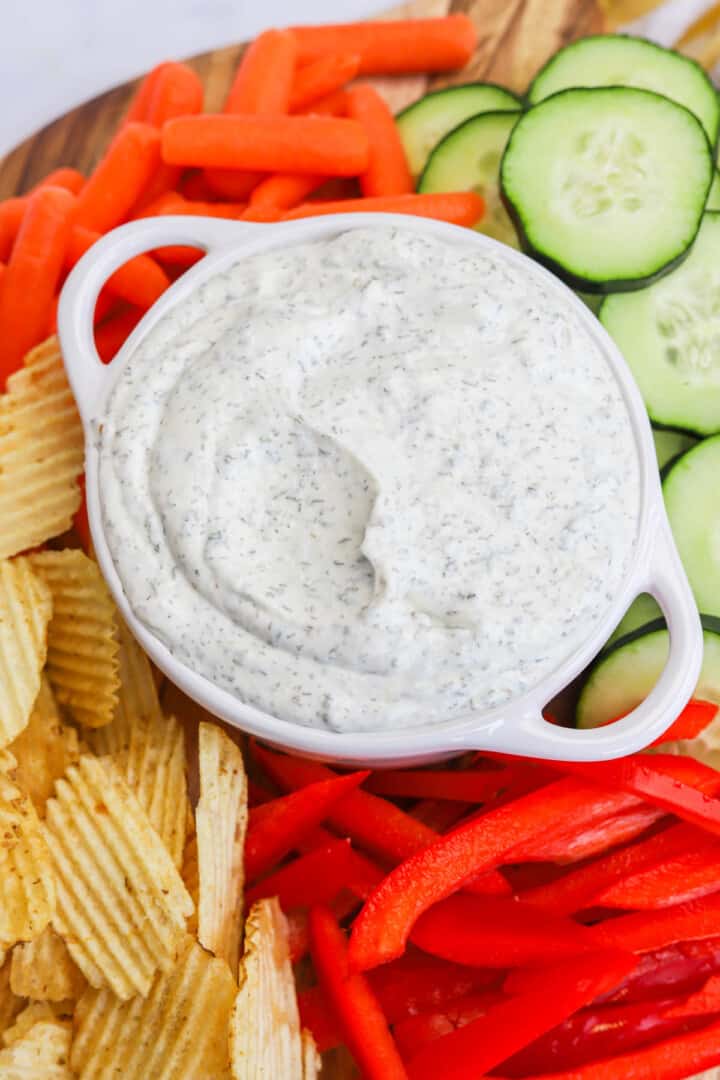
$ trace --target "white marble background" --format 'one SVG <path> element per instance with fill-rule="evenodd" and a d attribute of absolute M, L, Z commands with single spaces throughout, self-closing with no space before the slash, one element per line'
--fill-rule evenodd
<path fill-rule="evenodd" d="M 38 128 L 81 102 L 142 73 L 158 61 L 169 57 L 180 58 L 249 38 L 263 28 L 301 22 L 340 21 L 363 17 L 390 6 L 390 0 L 0 0 L 2 23 L 0 47 L 0 156 Z M 662 8 L 636 24 L 641 31 L 664 43 L 672 43 L 698 12 L 709 6 L 709 0 L 670 0 Z"/>

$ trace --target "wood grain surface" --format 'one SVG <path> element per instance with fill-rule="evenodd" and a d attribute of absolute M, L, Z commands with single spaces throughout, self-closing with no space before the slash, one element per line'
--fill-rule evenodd
<path fill-rule="evenodd" d="M 478 48 L 469 65 L 462 72 L 429 80 L 420 76 L 369 80 L 380 90 L 396 111 L 422 95 L 428 87 L 437 87 L 476 80 L 492 80 L 522 92 L 538 68 L 563 43 L 603 29 L 603 15 L 595 0 L 414 0 L 389 11 L 386 17 L 419 17 L 444 14 L 449 10 L 468 13 L 478 29 Z M 103 152 L 137 87 L 137 80 L 118 87 L 78 107 L 42 129 L 0 161 L 0 199 L 25 192 L 51 170 L 63 164 L 89 172 Z M 208 111 L 219 110 L 245 46 L 235 45 L 195 57 L 187 62 L 198 72 L 205 86 L 205 106 Z M 164 707 L 182 718 L 188 737 L 189 759 L 194 757 L 197 722 L 205 717 L 202 710 L 166 682 L 162 695 Z M 343 1050 L 325 1054 L 322 1080 L 349 1080 L 357 1075 L 348 1054 Z"/>
<path fill-rule="evenodd" d="M 438 15 L 449 10 L 467 12 L 478 28 L 479 44 L 471 63 L 462 72 L 429 80 L 433 87 L 486 79 L 509 85 L 513 90 L 523 91 L 534 73 L 555 49 L 567 41 L 602 29 L 603 17 L 596 0 L 451 0 L 414 0 L 390 11 L 386 17 Z M 138 85 L 136 80 L 116 88 L 72 110 L 33 135 L 0 161 L 0 198 L 23 193 L 55 167 L 69 164 L 87 173 L 101 155 Z M 234 45 L 192 58 L 188 62 L 202 78 L 206 92 L 205 106 L 208 111 L 217 110 L 221 105 L 245 46 Z M 422 95 L 429 82 L 423 76 L 372 80 L 397 110 Z"/>

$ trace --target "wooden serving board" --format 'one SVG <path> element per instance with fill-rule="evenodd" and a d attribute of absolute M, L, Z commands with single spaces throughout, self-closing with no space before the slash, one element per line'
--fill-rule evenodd
<path fill-rule="evenodd" d="M 479 45 L 469 65 L 460 73 L 435 78 L 411 77 L 372 80 L 396 110 L 421 96 L 427 89 L 476 80 L 490 80 L 523 92 L 537 70 L 562 43 L 603 29 L 603 16 L 597 0 L 414 0 L 390 11 L 385 17 L 428 17 L 453 12 L 467 12 L 478 27 Z M 117 87 L 69 112 L 36 133 L 0 161 L 0 199 L 25 192 L 58 165 L 73 166 L 88 174 L 101 155 L 137 88 L 138 80 Z M 205 106 L 208 111 L 220 109 L 245 46 L 238 44 L 194 57 L 187 61 L 201 76 L 206 92 Z M 166 682 L 162 692 L 163 707 L 185 721 L 190 761 L 195 759 L 195 737 L 198 720 L 203 718 L 203 711 Z M 322 1080 L 346 1080 L 357 1075 L 346 1052 L 335 1051 L 325 1055 Z"/>

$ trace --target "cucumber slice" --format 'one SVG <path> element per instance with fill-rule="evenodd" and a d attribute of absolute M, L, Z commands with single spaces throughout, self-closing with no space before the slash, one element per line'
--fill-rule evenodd
<path fill-rule="evenodd" d="M 422 192 L 434 192 L 472 190 L 482 195 L 486 204 L 486 213 L 476 229 L 512 246 L 519 247 L 516 231 L 500 198 L 499 183 L 499 165 L 510 134 L 517 121 L 517 112 L 495 111 L 482 113 L 465 121 L 444 137 L 431 154 L 420 179 L 418 190 Z"/>
<path fill-rule="evenodd" d="M 708 196 L 705 209 L 708 211 L 716 211 L 720 210 L 720 174 L 716 168 Z"/>
<path fill-rule="evenodd" d="M 678 551 L 700 610 L 720 617 L 720 507 L 720 435 L 702 442 L 687 452 L 672 466 L 662 484 L 666 509 Z"/>
<path fill-rule="evenodd" d="M 511 135 L 501 165 L 501 187 L 527 249 L 575 288 L 592 292 L 611 292 L 641 287 L 667 271 L 687 254 L 701 220 L 714 169 L 710 146 L 701 125 L 690 112 L 666 98 L 645 90 L 614 88 L 566 90 L 550 97 L 521 116 Z"/>
<path fill-rule="evenodd" d="M 656 600 L 649 594 L 641 594 L 634 601 L 608 640 L 604 648 L 606 650 L 616 642 L 649 623 L 662 618 L 662 612 Z"/>
<path fill-rule="evenodd" d="M 439 90 L 428 94 L 396 115 L 396 121 L 412 175 L 416 177 L 420 175 L 432 150 L 446 134 L 469 117 L 478 113 L 492 110 L 519 111 L 522 107 L 522 101 L 509 90 L 491 83 L 472 83 Z"/>
<path fill-rule="evenodd" d="M 582 292 L 578 291 L 577 295 L 594 314 L 597 315 L 604 298 L 600 295 L 596 294 Z"/>
<path fill-rule="evenodd" d="M 621 639 L 594 664 L 581 691 L 576 708 L 576 726 L 584 729 L 596 727 L 628 712 L 644 701 L 660 677 L 668 655 L 669 637 L 664 621 L 660 619 L 646 625 Z M 720 703 L 720 620 L 702 615 L 704 647 L 703 663 L 695 694 L 697 698 Z"/>
<path fill-rule="evenodd" d="M 554 54 L 536 76 L 528 91 L 528 100 L 534 104 L 561 90 L 580 87 L 624 86 L 655 91 L 690 109 L 701 122 L 711 143 L 715 145 L 720 125 L 720 104 L 711 80 L 701 66 L 695 61 L 643 39 L 622 35 L 595 35 L 568 45 Z"/>
<path fill-rule="evenodd" d="M 720 279 L 718 256 L 720 241 L 720 213 L 705 214 L 695 243 L 687 259 L 667 277 L 638 292 L 608 297 L 601 307 L 599 318 L 621 350 L 637 381 L 652 421 L 657 424 L 705 435 L 720 431 L 720 327 L 717 296 Z"/>
<path fill-rule="evenodd" d="M 688 433 L 669 430 L 653 430 L 653 435 L 659 470 L 663 471 L 667 465 L 671 463 L 686 451 L 697 444 L 697 439 Z"/>

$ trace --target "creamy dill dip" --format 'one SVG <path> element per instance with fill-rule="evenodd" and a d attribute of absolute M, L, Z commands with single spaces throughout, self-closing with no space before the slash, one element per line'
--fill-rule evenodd
<path fill-rule="evenodd" d="M 620 588 L 633 552 L 641 498 L 638 453 L 623 397 L 605 357 L 563 295 L 511 261 L 399 227 L 355 229 L 337 237 L 245 258 L 200 286 L 160 320 L 122 369 L 98 429 L 102 512 L 108 544 L 132 610 L 177 658 L 238 698 L 279 718 L 338 731 L 367 731 L 436 724 L 505 702 L 536 685 L 588 638 Z"/>

